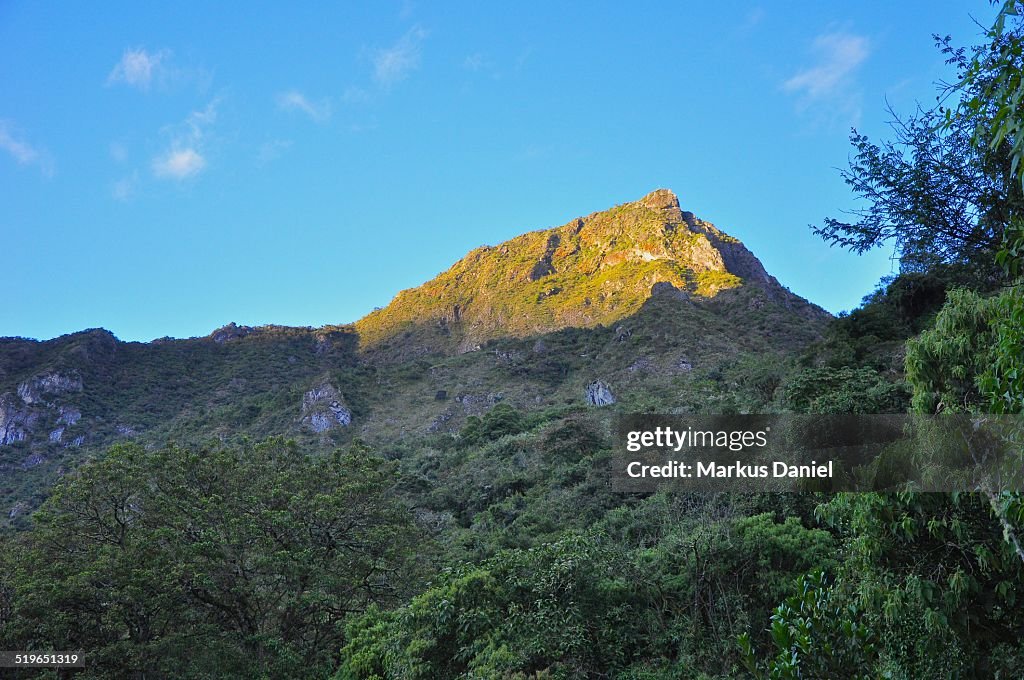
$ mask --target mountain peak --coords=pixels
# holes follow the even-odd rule
[[[668,189],[660,188],[651,192],[638,201],[653,210],[662,210],[679,209],[680,205],[678,197],[674,192]]]
[[[737,240],[688,212],[681,212],[678,197],[669,189],[657,189],[638,200],[576,219],[563,226],[529,232],[498,245],[475,249],[447,270],[418,288],[402,291],[387,307],[373,312],[356,323],[362,346],[372,347],[398,337],[418,337],[427,351],[469,351],[494,338],[531,336],[565,328],[610,325],[638,311],[650,297],[654,286],[667,284],[691,297],[710,299],[722,291],[748,284],[762,289],[770,297],[781,300],[796,299],[765,271],[758,259]]]

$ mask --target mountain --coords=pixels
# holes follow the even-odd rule
[[[0,521],[18,524],[43,500],[52,482],[116,442],[137,439],[146,443],[228,441],[244,437],[289,436],[317,450],[359,439],[398,458],[406,450],[428,450],[435,438],[457,436],[469,421],[500,404],[554,423],[599,410],[601,414],[645,410],[672,412],[751,411],[766,407],[798,353],[819,337],[830,315],[782,287],[740,242],[681,208],[675,194],[661,188],[636,201],[553,228],[525,234],[497,246],[477,248],[423,287],[401,292],[391,304],[351,325],[317,328],[224,326],[204,338],[162,339],[147,343],[123,342],[99,328],[40,342],[21,338],[0,338]]]
[[[760,287],[773,299],[782,300],[812,318],[824,314],[782,288],[742,243],[689,212],[682,211],[676,194],[660,188],[639,200],[579,218],[559,227],[530,232],[499,245],[476,248],[441,275],[415,289],[403,291],[386,307],[373,312],[355,324],[364,347],[376,347],[395,341],[408,345],[411,340],[431,350],[468,351],[498,337],[526,337],[569,327],[588,328],[613,324],[638,311],[656,285],[669,285],[689,295],[708,297],[743,284]]]

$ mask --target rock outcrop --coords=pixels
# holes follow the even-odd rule
[[[0,395],[0,445],[8,445],[25,440],[38,417],[36,413],[28,409],[11,395]]]
[[[81,376],[75,373],[52,372],[36,376],[18,385],[17,394],[26,405],[37,404],[43,402],[45,396],[55,396],[73,392],[80,392],[84,389]]]
[[[596,380],[587,385],[585,389],[585,397],[588,404],[599,407],[610,405],[616,403],[616,399],[609,386],[603,380]]]
[[[81,412],[75,408],[67,406],[59,406],[58,411],[59,415],[58,422],[62,423],[68,426],[73,426],[78,423],[82,416]]]
[[[304,393],[301,412],[301,422],[315,433],[322,433],[338,426],[347,427],[352,424],[352,414],[350,409],[345,405],[343,397],[335,387],[328,383],[323,383]]]
[[[219,344],[246,337],[254,331],[253,327],[245,326],[238,326],[236,323],[232,322],[214,331],[208,336],[215,342]]]

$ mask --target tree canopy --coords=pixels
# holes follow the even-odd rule
[[[35,516],[33,530],[19,537],[3,560],[10,606],[0,627],[0,646],[11,649],[84,649],[99,677],[127,677],[144,672],[158,677],[291,676],[309,677],[333,668],[342,641],[344,617],[373,603],[389,604],[413,583],[413,532],[407,509],[386,495],[394,468],[359,448],[313,458],[286,441],[272,440],[258,444],[192,450],[173,446],[152,452],[135,445],[120,445],[65,480]]]

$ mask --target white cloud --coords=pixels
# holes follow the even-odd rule
[[[39,152],[28,143],[13,136],[9,128],[9,124],[5,122],[0,122],[0,147],[9,153],[19,164],[28,165],[36,162],[39,158]]]
[[[388,88],[404,79],[420,65],[422,43],[427,36],[427,32],[418,26],[412,28],[395,43],[392,47],[378,50],[373,54],[373,76],[375,81],[384,88]]]
[[[869,40],[865,37],[847,33],[834,32],[818,35],[811,46],[818,59],[814,65],[799,71],[782,84],[783,91],[799,96],[798,106],[802,111],[818,104],[828,106],[831,110],[830,117],[843,116],[855,122],[860,114],[860,92],[856,85],[856,72],[869,56],[871,49]]]
[[[871,51],[867,38],[850,34],[832,33],[819,36],[814,40],[813,49],[819,56],[818,63],[814,66],[803,70],[784,82],[783,87],[787,92],[802,93],[811,98],[819,98],[831,96],[848,84],[855,71],[866,59]]]
[[[48,155],[43,151],[35,147],[16,134],[11,123],[5,120],[0,120],[0,148],[6,152],[19,164],[25,166],[36,166],[48,177],[53,175],[53,165]]]
[[[155,52],[147,52],[144,48],[129,49],[125,50],[120,60],[109,74],[107,80],[107,84],[123,83],[144,90],[148,90],[154,78],[158,78],[163,72],[163,64],[170,55],[169,50],[162,50]]]
[[[171,141],[168,149],[153,159],[152,164],[153,173],[160,178],[182,180],[198,175],[208,164],[203,150],[206,140],[208,127],[215,123],[217,116],[217,100],[213,100],[205,109],[194,111],[180,125],[169,128]]]
[[[206,160],[195,148],[172,149],[154,159],[153,170],[156,176],[163,178],[184,179],[194,176],[203,170],[206,165]]]
[[[188,117],[185,122],[187,133],[192,139],[199,140],[205,135],[205,128],[216,122],[217,114],[217,106],[219,100],[215,99],[208,104],[204,109],[193,111]]]
[[[279,108],[288,111],[298,111],[303,113],[315,122],[323,122],[329,119],[331,115],[331,109],[330,102],[326,100],[322,100],[319,102],[314,102],[298,91],[292,90],[277,94],[277,103]]]

